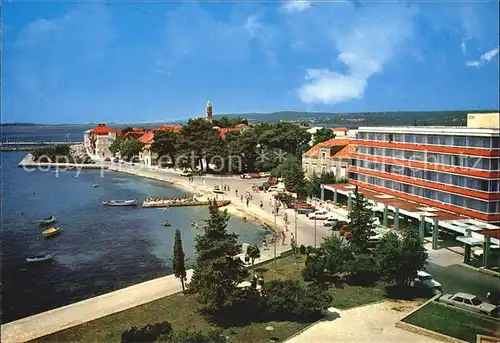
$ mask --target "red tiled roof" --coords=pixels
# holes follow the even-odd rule
[[[344,159],[348,158],[350,154],[354,153],[356,149],[356,145],[354,144],[349,144],[343,148],[339,151],[331,156],[331,157],[338,158],[344,158]]]
[[[146,133],[137,139],[137,141],[138,141],[145,144],[146,146],[150,146],[154,141],[154,132],[152,131]]]
[[[332,128],[332,131],[337,132],[344,132],[349,131],[349,129],[344,127],[335,127],[337,128]]]
[[[219,130],[219,134],[221,139],[225,139],[225,137],[228,132],[232,132],[239,131],[242,129],[240,128],[220,128]]]
[[[182,125],[163,125],[159,127],[158,130],[163,131],[173,131],[179,133],[181,131],[182,127]]]
[[[90,131],[90,133],[98,135],[106,135],[112,133],[114,133],[118,135],[120,132],[120,131],[114,128],[107,127],[105,124],[98,124],[98,126]]]
[[[318,144],[313,147],[306,152],[305,151],[304,155],[309,156],[317,156],[319,152],[319,148],[331,148],[337,146],[337,147],[344,146],[348,146],[354,140],[348,139],[336,139],[334,138]],[[338,151],[333,155],[335,155],[341,151],[343,150],[343,149],[339,151]]]

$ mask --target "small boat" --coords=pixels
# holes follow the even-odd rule
[[[100,187],[96,184],[93,184],[93,188],[95,188]]]
[[[56,216],[53,215],[38,221],[38,224],[42,226],[42,225],[46,225],[54,223],[56,220]]]
[[[168,221],[164,221],[162,225],[165,227],[170,227],[171,225]]]
[[[191,224],[191,227],[198,228],[199,226],[199,224],[195,221],[194,220]]]
[[[42,232],[42,235],[46,237],[50,237],[59,234],[61,231],[59,227],[52,227]]]
[[[138,204],[138,200],[136,199],[132,200],[115,200],[105,201],[104,200],[103,205],[110,206],[135,206]]]
[[[26,257],[26,262],[29,263],[40,262],[52,260],[54,258],[54,254],[37,254],[39,255],[30,256]]]
[[[229,205],[231,202],[231,200],[226,200],[222,201],[218,201],[217,204],[218,207],[223,207]]]

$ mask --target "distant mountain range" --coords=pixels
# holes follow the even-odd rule
[[[225,116],[230,118],[239,117],[245,118],[252,122],[261,122],[274,123],[283,121],[307,123],[310,126],[325,126],[329,127],[340,126],[350,128],[356,128],[360,126],[380,126],[431,125],[462,126],[466,125],[467,113],[474,113],[498,112],[498,110],[462,110],[460,111],[431,111],[425,112],[409,111],[375,112],[339,113],[317,112],[283,111],[268,113],[258,113],[224,114],[214,115],[215,119]],[[135,123],[121,124],[109,123],[109,125],[130,126],[156,126],[161,124],[158,122],[153,123]],[[23,126],[46,125],[48,124],[20,123],[2,123],[1,126]],[[174,123],[181,123],[186,121],[177,121]]]

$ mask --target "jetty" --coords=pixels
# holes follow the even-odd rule
[[[177,207],[200,206],[208,206],[210,201],[206,200],[200,200],[196,198],[169,198],[157,197],[153,197],[145,200],[142,204],[142,208],[160,208]]]
[[[18,167],[23,168],[45,168],[50,169],[52,168],[66,170],[75,169],[79,170],[86,169],[107,169],[108,167],[102,164],[95,163],[87,164],[70,163],[54,162],[34,162],[32,154],[28,154],[18,163]]]

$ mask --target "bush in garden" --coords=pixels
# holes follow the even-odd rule
[[[306,254],[306,247],[304,245],[300,245],[299,250],[302,255]]]
[[[162,335],[169,335],[172,331],[171,325],[167,322],[161,322],[163,323],[149,324],[139,329],[133,327],[130,329],[123,332],[121,336],[121,343],[131,343],[142,342],[140,343],[154,342]]]

